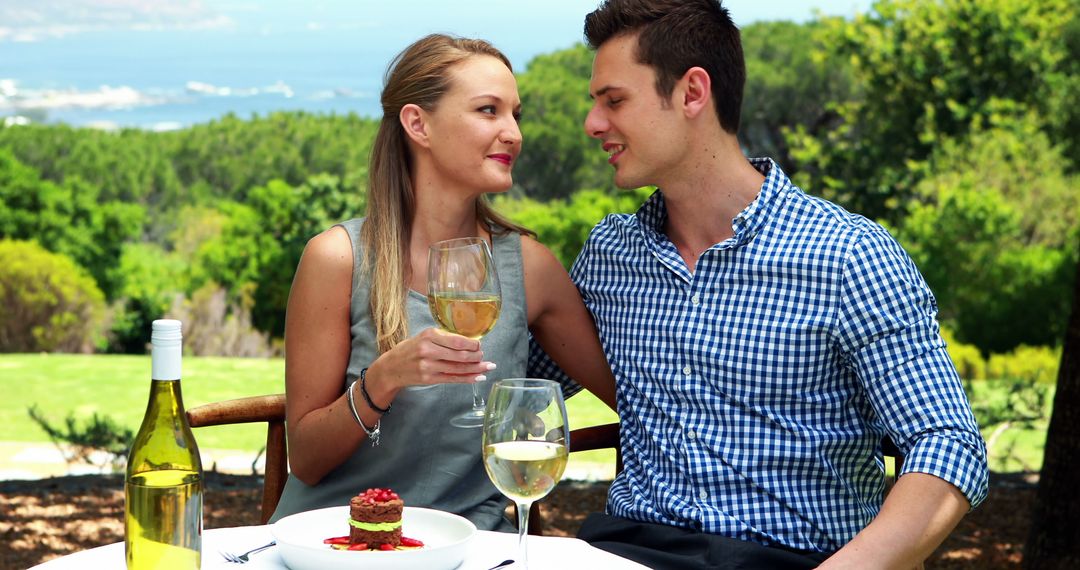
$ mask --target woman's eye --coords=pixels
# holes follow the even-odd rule
[[[479,112],[493,115],[496,113],[496,109],[494,105],[485,105],[478,109]]]
[[[515,120],[515,121],[520,123],[522,118],[522,114],[519,110],[513,113],[513,116]]]

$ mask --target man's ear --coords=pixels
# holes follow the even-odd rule
[[[711,107],[712,92],[711,87],[711,79],[707,71],[700,67],[691,67],[679,81],[682,90],[683,108],[688,117],[695,117],[705,110]]]
[[[422,108],[415,104],[406,104],[402,108],[399,114],[399,119],[407,136],[416,144],[426,149],[429,145],[429,139],[427,131],[427,118],[426,114]]]

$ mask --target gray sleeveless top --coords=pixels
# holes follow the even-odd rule
[[[488,479],[481,459],[481,429],[451,427],[449,419],[472,408],[471,385],[445,384],[422,390],[402,390],[396,395],[391,412],[381,418],[381,444],[374,448],[365,440],[345,463],[328,473],[316,486],[310,486],[289,474],[282,498],[270,522],[297,512],[326,507],[347,505],[350,498],[370,487],[390,487],[400,495],[407,506],[426,507],[456,513],[471,520],[479,529],[512,531],[514,527],[502,516],[507,501]],[[509,233],[493,237],[493,256],[502,292],[502,309],[495,327],[481,340],[485,359],[498,364],[481,388],[487,392],[494,380],[525,376],[528,351],[527,322],[520,234]],[[351,353],[342,391],[358,378],[361,371],[378,357],[374,326],[369,307],[370,285],[362,269],[364,253],[360,239],[361,218],[339,224],[348,231],[354,253],[353,292],[351,303]],[[435,326],[425,296],[410,289],[406,302],[410,335]]]

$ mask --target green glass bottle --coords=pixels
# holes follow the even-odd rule
[[[174,320],[155,320],[152,325],[152,379],[149,400],[143,422],[132,446],[128,459],[125,486],[125,541],[127,569],[198,569],[201,562],[202,509],[203,503],[203,474],[199,452],[185,413],[181,393],[181,322]]]

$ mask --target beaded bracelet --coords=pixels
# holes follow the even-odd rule
[[[381,419],[376,421],[374,426],[371,430],[365,425],[357,411],[354,401],[354,390],[352,384],[346,390],[347,399],[351,413],[358,424],[363,430],[371,442],[372,447],[378,446],[380,442],[380,435]]]
[[[368,369],[366,368],[361,370],[360,377],[360,383],[361,393],[365,401],[370,408],[382,414],[388,413],[392,407],[392,403],[388,404],[386,408],[382,408],[374,404],[369,394],[366,389],[366,373]]]

